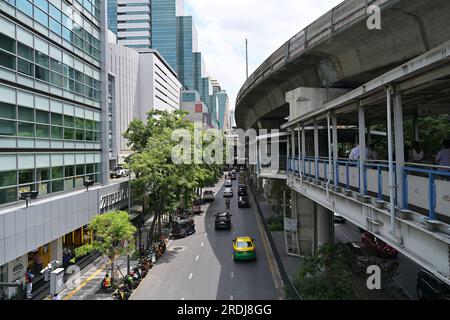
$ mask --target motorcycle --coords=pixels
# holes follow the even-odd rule
[[[120,287],[116,289],[112,295],[115,300],[129,300],[130,297],[132,292],[131,292],[127,286],[123,285],[120,286]]]
[[[227,209],[230,209],[230,200],[227,199],[226,201],[226,205]]]
[[[112,280],[107,273],[101,282],[101,288],[103,291],[108,293],[113,291],[114,289],[112,282]],[[109,285],[106,284],[109,283]]]

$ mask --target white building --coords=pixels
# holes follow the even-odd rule
[[[180,93],[182,85],[178,80],[176,74],[155,49],[134,49],[128,48],[114,42],[114,36],[111,31],[109,35],[111,43],[108,44],[107,59],[107,64],[110,80],[110,120],[111,124],[110,139],[110,167],[117,165],[126,156],[130,154],[126,139],[122,135],[127,129],[131,121],[136,118],[146,121],[148,112],[152,110],[162,110],[171,111],[180,109]]]
[[[117,0],[117,29],[118,43],[125,46],[136,48],[151,48],[151,27],[150,0]]]

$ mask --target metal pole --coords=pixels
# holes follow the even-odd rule
[[[333,150],[334,166],[333,164],[334,171],[333,169],[334,175],[334,183],[335,187],[339,187],[339,171],[338,162],[339,158],[338,147],[338,141],[337,122],[337,118],[335,114],[333,114],[332,117],[332,130]]]
[[[249,77],[248,66],[248,40],[246,37],[245,42],[246,58],[246,79],[250,78]]]
[[[318,125],[315,119],[314,120],[314,148],[315,168],[315,179],[318,180],[319,178],[319,134]]]
[[[331,124],[330,113],[328,113],[327,116],[327,124],[328,144],[328,159],[329,163],[328,168],[328,180],[326,184],[327,196],[328,198],[329,194],[329,183],[330,185],[332,178],[333,180],[332,173],[332,151],[331,132]]]
[[[389,173],[389,186],[390,202],[390,206],[391,224],[390,229],[391,233],[395,234],[395,205],[394,201],[395,193],[395,187],[394,183],[395,179],[394,175],[393,152],[393,148],[392,141],[393,143],[392,128],[392,102],[391,100],[392,86],[386,87],[387,107],[387,124],[388,146],[388,151]]]
[[[128,206],[129,216],[131,216],[131,156],[130,159],[130,166],[128,174],[129,179],[128,180]],[[130,274],[130,256],[128,253],[127,258],[127,274]]]
[[[365,114],[365,110],[364,106],[360,106],[358,111],[359,119],[358,123],[359,131],[359,145],[360,149],[359,168],[359,181],[360,189],[359,191],[361,195],[365,195],[365,187],[364,185],[365,181],[364,176],[365,172],[364,168],[366,160],[366,137]]]

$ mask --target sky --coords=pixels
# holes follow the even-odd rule
[[[208,0],[185,0],[186,8],[186,15],[193,15],[197,27],[199,38],[199,47],[205,62],[207,74],[220,82],[222,89],[227,90],[230,100],[230,107],[234,108],[236,96],[246,79],[245,58],[245,38],[248,38],[249,56],[249,75],[275,51],[289,39],[342,1],[341,0]]]

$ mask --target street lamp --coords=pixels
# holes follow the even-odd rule
[[[87,191],[89,191],[89,187],[93,185],[94,185],[95,181],[96,180],[91,180],[88,178],[87,177],[84,181],[83,185],[84,183],[84,185],[87,189]]]
[[[37,199],[38,195],[39,195],[39,191],[31,191],[29,192],[20,192],[20,200],[25,200],[26,202],[26,207],[28,207],[31,203],[31,199]]]

